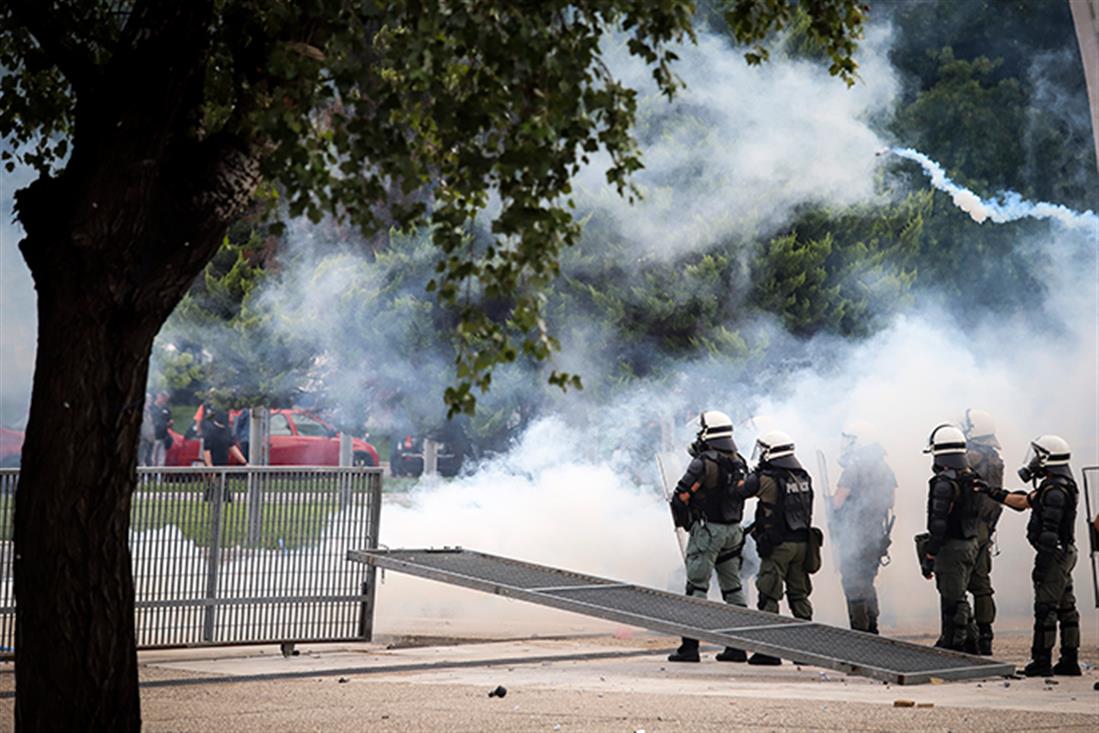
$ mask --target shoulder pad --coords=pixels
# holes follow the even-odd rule
[[[1042,506],[1057,507],[1062,507],[1066,504],[1067,498],[1064,489],[1059,485],[1054,484],[1049,486],[1042,493],[1041,500]]]

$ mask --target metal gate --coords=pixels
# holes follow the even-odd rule
[[[909,643],[860,632],[671,593],[468,550],[455,548],[438,550],[353,550],[347,559],[370,565],[674,635],[681,635],[900,684],[922,684],[934,678],[947,679],[984,678],[1012,674],[1015,666],[989,659]]]
[[[381,500],[381,469],[358,467],[243,467],[140,468],[132,504],[130,542],[133,563],[137,644],[142,648],[270,642],[369,640],[372,634],[375,570],[344,560],[349,548],[377,547]],[[11,572],[11,521],[18,470],[0,470],[0,517],[4,534],[0,565],[0,642],[9,652],[14,644],[14,608]]]

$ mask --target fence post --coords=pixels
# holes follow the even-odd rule
[[[263,498],[262,477],[251,467],[246,468],[247,492],[247,543],[249,547],[256,547],[262,542]]]
[[[379,536],[382,495],[382,479],[381,470],[369,473],[368,484],[367,547],[375,550],[379,545]],[[361,591],[364,598],[360,606],[359,633],[360,638],[365,641],[372,641],[373,631],[373,620],[375,603],[377,570],[371,564],[366,571],[366,578],[362,583]]]
[[[226,488],[226,472],[222,470],[214,491],[207,490],[207,498],[212,502],[210,518],[211,530],[209,538],[204,617],[203,622],[203,641],[213,642],[216,625],[218,585],[221,548],[222,509]]]

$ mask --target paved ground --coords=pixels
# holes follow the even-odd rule
[[[671,639],[624,631],[618,635],[472,643],[393,648],[381,644],[306,647],[298,657],[283,658],[274,647],[142,653],[143,709],[146,730],[179,732],[298,731],[626,731],[920,731],[1099,731],[1099,670],[1089,668],[1082,678],[1057,678],[1055,685],[1039,679],[995,680],[898,687],[809,667],[758,668],[712,661],[712,650],[701,665],[674,665],[664,661]],[[1026,656],[1027,634],[1022,631],[998,637],[1001,658],[1021,663]],[[1086,666],[1099,665],[1094,630],[1089,630],[1084,655]],[[11,698],[0,699],[0,728],[11,727]],[[11,690],[11,670],[0,674],[0,689]],[[499,684],[508,690],[504,698],[487,696]],[[895,707],[899,700],[914,706]]]

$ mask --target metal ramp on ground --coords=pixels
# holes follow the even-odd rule
[[[348,560],[403,573],[678,636],[685,636],[903,685],[926,683],[934,678],[946,680],[975,679],[1014,674],[1014,666],[989,659],[910,643],[841,628],[685,596],[459,548],[429,549],[351,550],[347,554]]]

